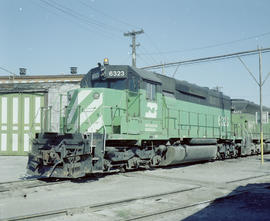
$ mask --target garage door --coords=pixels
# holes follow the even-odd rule
[[[44,94],[34,93],[16,93],[12,94],[1,94],[0,97],[0,155],[26,155],[30,151],[31,145],[31,139],[33,139],[36,132],[40,132],[41,126],[41,109],[44,105]]]

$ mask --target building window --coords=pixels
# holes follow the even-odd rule
[[[146,82],[146,98],[150,100],[156,100],[156,85],[151,83]]]

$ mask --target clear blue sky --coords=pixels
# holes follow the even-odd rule
[[[138,49],[137,66],[139,67],[167,62],[178,61],[203,57],[256,49],[258,44],[264,48],[270,47],[270,25],[269,0],[162,0],[70,0],[0,0],[0,32],[1,36],[0,47],[0,66],[18,74],[18,67],[27,67],[29,75],[40,75],[69,73],[69,66],[78,66],[78,73],[85,73],[99,62],[102,62],[104,57],[108,57],[111,64],[131,64],[130,47],[131,39],[123,36],[123,32],[143,28],[146,33],[138,36],[138,41],[141,45]],[[177,73],[176,78],[212,88],[216,86],[222,87],[222,91],[231,97],[248,99],[257,103],[259,98],[258,88],[248,73],[237,59],[192,65],[180,67]],[[243,58],[254,74],[258,77],[258,55]],[[270,107],[270,77],[263,88],[264,98],[263,103]],[[263,54],[263,73],[264,77],[270,70],[270,54]],[[173,75],[174,68],[164,70],[167,75]],[[8,74],[0,70],[0,76]],[[219,44],[224,44],[217,47],[207,47]]]

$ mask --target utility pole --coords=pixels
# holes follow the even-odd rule
[[[261,152],[261,161],[262,165],[264,163],[263,150],[263,120],[262,117],[263,119],[263,114],[262,97],[262,85],[263,87],[262,82],[262,63],[261,59],[262,61],[261,51],[258,46],[259,54],[259,85],[260,101],[260,136]]]
[[[212,88],[214,89],[212,90],[216,90],[217,92],[221,92],[221,89],[224,87],[220,86],[216,86]]]
[[[239,56],[238,58],[243,65],[249,73],[253,79],[257,84],[259,86],[260,100],[260,137],[261,155],[261,161],[262,165],[264,163],[263,148],[263,113],[262,96],[262,88],[267,79],[270,75],[270,71],[267,75],[266,77],[262,82],[262,59],[261,50],[258,46],[259,58],[259,83],[256,78],[253,74],[249,69],[242,59]]]
[[[128,37],[131,36],[132,38],[132,44],[130,45],[132,48],[132,66],[135,67],[136,67],[136,47],[140,46],[140,44],[136,44],[136,35],[144,33],[144,30],[142,29],[138,31],[134,31],[134,30],[130,32],[124,33],[124,36]]]

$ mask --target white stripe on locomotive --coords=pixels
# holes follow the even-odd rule
[[[80,116],[80,125],[84,124],[91,115],[102,105],[103,101],[103,93],[101,93],[98,99],[93,100],[81,113]]]
[[[84,91],[80,91],[77,95],[76,99],[72,107],[68,117],[68,121],[66,122],[71,123],[72,120],[76,111],[76,110],[78,107],[87,96],[89,96],[92,91],[90,90],[82,90]]]
[[[87,132],[92,133],[96,132],[100,129],[101,129],[104,124],[104,123],[103,119],[102,114],[87,130]]]

